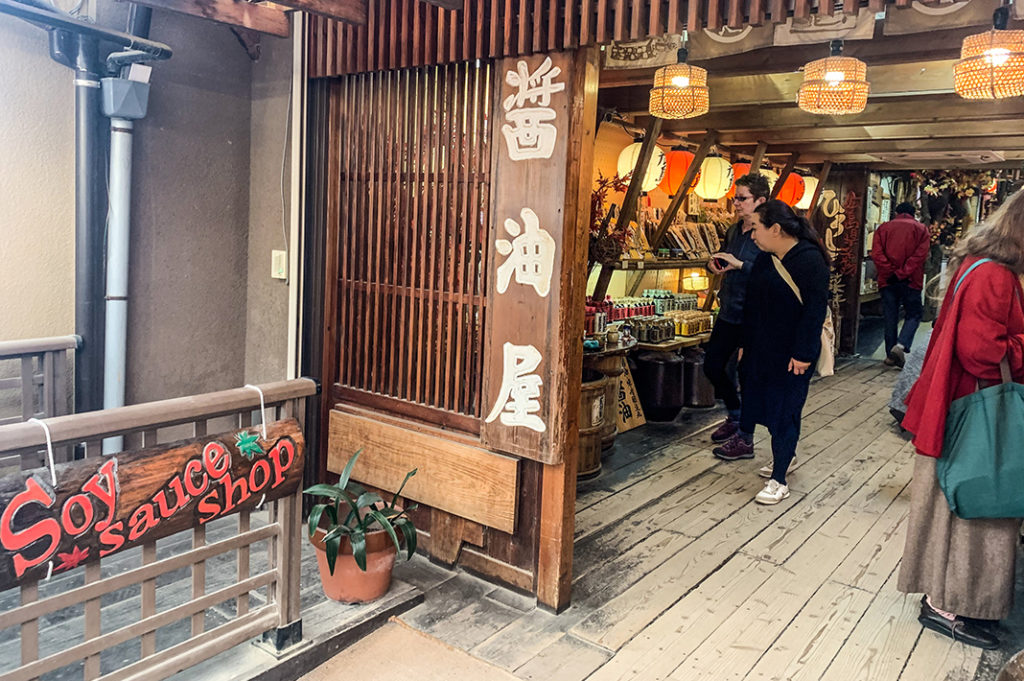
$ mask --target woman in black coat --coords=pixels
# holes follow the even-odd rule
[[[775,504],[789,496],[786,473],[794,457],[800,434],[800,421],[814,367],[821,350],[821,334],[827,308],[830,265],[828,254],[817,235],[804,218],[798,216],[782,201],[772,200],[758,207],[754,214],[753,239],[762,252],[754,263],[747,289],[747,303],[744,308],[743,354],[740,366],[744,394],[742,419],[745,423],[766,425],[772,438],[773,463],[771,477],[754,500],[763,504]],[[793,285],[787,283],[786,272]],[[799,290],[799,299],[792,286]]]

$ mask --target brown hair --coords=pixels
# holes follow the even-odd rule
[[[968,232],[955,246],[949,261],[947,270],[950,278],[954,277],[966,257],[975,256],[989,258],[1004,265],[1019,276],[1024,275],[1024,191],[1018,191],[1013,195],[987,219]]]
[[[735,181],[736,186],[743,186],[748,189],[755,200],[758,198],[768,198],[771,191],[767,177],[758,172],[752,172],[742,176]]]

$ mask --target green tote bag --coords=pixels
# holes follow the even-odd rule
[[[942,456],[936,462],[938,481],[952,512],[962,519],[995,518],[1024,518],[1024,385],[1013,383],[1005,357],[1001,364],[1002,383],[975,392],[953,401],[947,417]],[[964,279],[973,269],[990,260],[984,259],[978,261],[961,276],[954,290],[955,295]]]

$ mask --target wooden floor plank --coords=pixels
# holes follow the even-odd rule
[[[642,505],[650,503],[695,478],[719,463],[712,455],[697,452],[692,453],[664,469],[618,491],[577,513],[576,518],[575,539],[579,540],[620,520]]]
[[[790,624],[746,676],[746,681],[772,681],[778,679],[789,681],[818,681],[873,600],[874,594],[840,584],[829,580],[817,591]]]
[[[744,602],[765,583],[774,571],[775,567],[741,554],[737,554],[714,572],[707,579],[621,648],[611,660],[587,681],[659,681],[664,679],[731,615],[730,605]]]
[[[678,466],[681,461],[690,457],[700,450],[692,444],[679,442],[655,451],[648,458],[640,460],[604,475],[598,480],[587,485],[587,491],[578,494],[576,503],[577,523],[580,514],[592,506],[622,490],[634,485],[651,476],[674,466]]]
[[[541,609],[537,609],[519,618],[470,650],[474,656],[511,671],[521,667],[564,636],[563,626],[558,617]]]
[[[934,681],[938,679],[965,680],[974,678],[981,658],[981,649],[956,642],[949,638],[922,628],[920,636],[898,681]]]
[[[896,591],[896,571],[894,571],[880,591],[825,673],[821,677],[822,681],[891,681],[899,678],[922,630],[917,618],[919,611],[919,599]],[[944,678],[942,674],[932,678]]]
[[[537,656],[516,670],[516,676],[527,681],[581,681],[601,666],[611,657],[611,653],[572,636],[565,635],[548,647]]]

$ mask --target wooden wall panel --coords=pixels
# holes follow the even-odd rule
[[[449,10],[416,0],[386,0],[368,3],[368,24],[355,26],[316,16],[309,22],[310,76],[315,78],[370,71],[472,60],[485,57],[516,57],[607,43],[613,40],[634,40],[667,33],[678,34],[685,30],[717,29],[727,24],[731,27],[785,22],[792,14],[801,17],[833,14],[833,2],[810,3],[805,0],[463,0],[460,9]],[[855,0],[845,12],[873,11],[879,0]]]
[[[328,470],[340,473],[354,452],[364,450],[353,471],[353,479],[394,493],[410,469],[419,469],[404,489],[403,496],[444,511],[511,534],[515,528],[519,462],[515,459],[451,440],[440,431],[432,432],[426,429],[404,428],[366,416],[332,410],[329,425]]]

